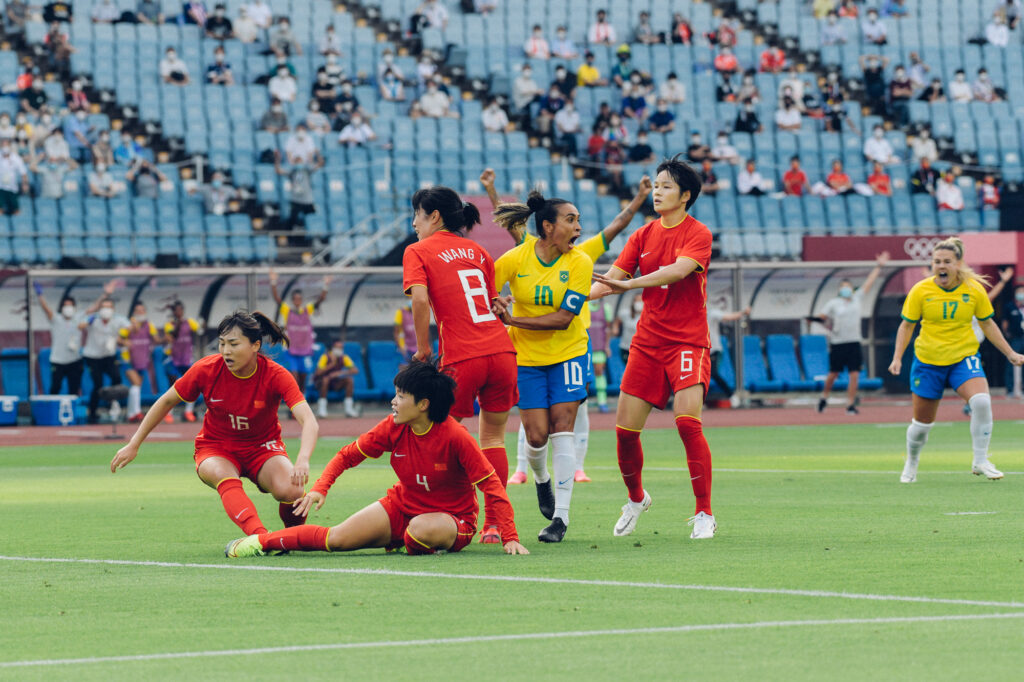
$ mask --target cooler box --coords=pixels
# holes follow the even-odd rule
[[[9,395],[0,395],[0,426],[13,425],[17,424],[17,417],[19,400],[19,396]]]
[[[75,407],[79,397],[72,395],[45,395],[31,397],[31,409],[33,420],[36,425],[59,426],[67,426],[75,423]]]

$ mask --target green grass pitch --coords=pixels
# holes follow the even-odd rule
[[[626,494],[616,468],[613,433],[593,432],[587,469],[594,483],[576,485],[567,541],[558,546],[540,545],[535,535],[546,523],[537,511],[532,483],[509,488],[521,535],[532,555],[515,558],[475,543],[460,554],[416,557],[372,551],[227,560],[222,546],[240,533],[224,515],[217,496],[194,476],[190,443],[149,443],[135,462],[115,476],[107,468],[117,444],[1,449],[0,454],[0,679],[278,680],[285,679],[422,680],[558,679],[615,680],[912,680],[1019,679],[1024,665],[1024,475],[1024,423],[998,422],[991,458],[1008,476],[994,483],[969,474],[970,446],[966,423],[936,426],[924,453],[917,484],[900,485],[904,432],[902,425],[730,428],[709,432],[715,468],[713,501],[720,532],[712,541],[691,541],[686,521],[694,507],[680,443],[673,431],[645,432],[645,484],[655,502],[632,536],[617,539],[610,533]],[[380,496],[395,478],[385,463],[370,462],[343,475],[313,522],[333,525]],[[268,527],[279,528],[275,502],[246,483]],[[322,439],[313,460],[314,474],[319,472],[342,442]]]

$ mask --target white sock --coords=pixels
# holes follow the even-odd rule
[[[575,434],[571,432],[558,432],[550,435],[549,439],[551,443],[553,466],[555,478],[555,505],[554,518],[560,518],[567,526],[569,522],[569,510],[576,469]]]
[[[192,413],[194,410],[195,402],[187,402],[185,408],[185,412],[188,413]]]
[[[1012,367],[1013,381],[1013,387],[1012,391],[1014,396],[1020,396],[1022,392],[1022,367],[1016,365]]]
[[[583,470],[585,458],[587,453],[589,436],[589,414],[586,401],[580,403],[576,418],[574,429],[574,441],[576,464],[576,470]]]
[[[327,413],[327,399],[323,397],[318,399],[318,412],[323,415]]]
[[[990,395],[985,392],[973,395],[968,402],[971,409],[970,431],[972,442],[974,464],[983,464],[987,459],[987,454],[992,432],[993,418]]]
[[[133,416],[141,412],[141,386],[130,385],[127,400],[127,411],[129,416]]]
[[[547,482],[551,479],[547,469],[547,443],[536,449],[527,441],[525,446],[528,463],[533,472],[535,483],[542,484]]]
[[[517,461],[516,472],[526,473],[528,464],[527,448],[527,444],[525,428],[521,422],[518,433],[517,452]]]
[[[344,399],[344,407],[347,409],[354,409],[354,404],[352,396],[346,396]]]
[[[907,431],[907,455],[909,459],[916,460],[928,439],[928,435],[933,425],[932,423],[923,423],[913,419]]]

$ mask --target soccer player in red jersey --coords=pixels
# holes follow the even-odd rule
[[[259,354],[263,337],[269,337],[271,344],[289,340],[281,328],[263,314],[238,311],[225,317],[218,327],[219,353],[205,357],[193,365],[150,409],[129,442],[117,452],[111,463],[112,474],[134,460],[144,440],[171,409],[181,401],[194,401],[202,394],[208,407],[201,430],[196,438],[194,458],[199,479],[218,492],[228,516],[247,534],[267,532],[253,504],[244,491],[240,477],[244,475],[280,502],[279,515],[286,526],[303,524],[306,518],[294,512],[292,503],[302,498],[309,471],[309,461],[317,440],[318,426],[312,411],[291,374],[283,367]],[[294,467],[286,454],[277,413],[283,399],[301,426],[300,448]]]
[[[476,487],[491,499],[506,554],[529,554],[519,542],[511,504],[500,481],[471,434],[448,414],[456,399],[454,379],[431,363],[413,361],[396,375],[392,414],[336,454],[308,494],[295,504],[295,514],[307,515],[311,508],[320,509],[331,486],[345,470],[390,451],[390,464],[400,480],[381,498],[332,528],[308,525],[245,537],[228,543],[224,553],[229,557],[261,556],[272,550],[343,551],[383,547],[391,550],[404,546],[409,554],[431,554],[439,550],[458,552],[469,544],[476,531],[477,510]]]
[[[616,537],[633,533],[639,515],[651,506],[651,496],[643,489],[641,475],[643,461],[640,434],[652,407],[663,408],[672,394],[677,429],[685,447],[696,507],[691,538],[713,538],[716,527],[710,503],[712,470],[710,451],[702,430],[701,411],[710,376],[710,342],[707,320],[706,279],[713,237],[706,226],[687,213],[700,193],[701,177],[690,166],[674,158],[659,164],[653,190],[654,210],[661,216],[631,235],[616,262],[603,276],[595,274],[590,298],[642,288],[643,311],[631,344],[618,404],[616,433],[619,467],[630,496],[614,529]]]
[[[486,250],[464,234],[480,221],[478,208],[462,202],[457,193],[446,187],[436,186],[418,191],[412,196],[413,226],[420,240],[406,248],[403,258],[403,287],[405,294],[411,297],[417,347],[413,359],[423,361],[431,357],[429,326],[431,309],[438,324],[440,362],[456,381],[455,401],[450,413],[458,421],[473,415],[474,397],[479,401],[480,446],[504,487],[508,478],[508,459],[503,442],[509,412],[518,400],[516,355],[504,325],[491,310],[491,301],[496,298],[494,264]],[[500,540],[495,513],[485,496],[485,520],[480,542],[497,544]]]

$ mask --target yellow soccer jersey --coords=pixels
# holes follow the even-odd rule
[[[605,240],[603,230],[597,234],[576,245],[575,250],[579,250],[589,257],[594,264],[608,249],[608,245]],[[589,304],[587,301],[579,315],[583,322],[585,329],[589,329],[591,325],[591,316]],[[523,244],[532,244],[536,242],[538,238],[531,234],[527,233],[524,238]],[[498,286],[499,291],[502,287]]]
[[[286,302],[282,302],[279,309],[280,316],[282,325],[286,325],[291,311],[291,305]],[[312,303],[307,303],[302,306],[308,314],[313,315],[316,309]]]
[[[510,328],[510,336],[517,353],[517,363],[522,366],[542,366],[554,364],[583,355],[587,352],[587,333],[581,313],[588,295],[593,271],[593,261],[577,247],[550,263],[544,263],[536,256],[535,239],[527,239],[520,245],[502,255],[495,263],[495,285],[499,289],[508,282],[514,301],[515,316],[538,317],[564,308],[576,314],[567,330],[528,330],[515,327]]]
[[[330,351],[323,353],[317,363],[317,370],[323,370],[328,366]],[[355,367],[355,365],[351,358],[346,354],[342,355],[341,368],[344,369],[349,369]]]
[[[913,323],[921,322],[921,331],[915,342],[915,355],[920,362],[942,366],[955,364],[964,358],[976,354],[980,345],[971,327],[972,316],[982,320],[992,318],[994,311],[983,286],[975,280],[969,280],[950,290],[943,289],[930,277],[915,284],[907,295],[901,315],[904,320]]]

